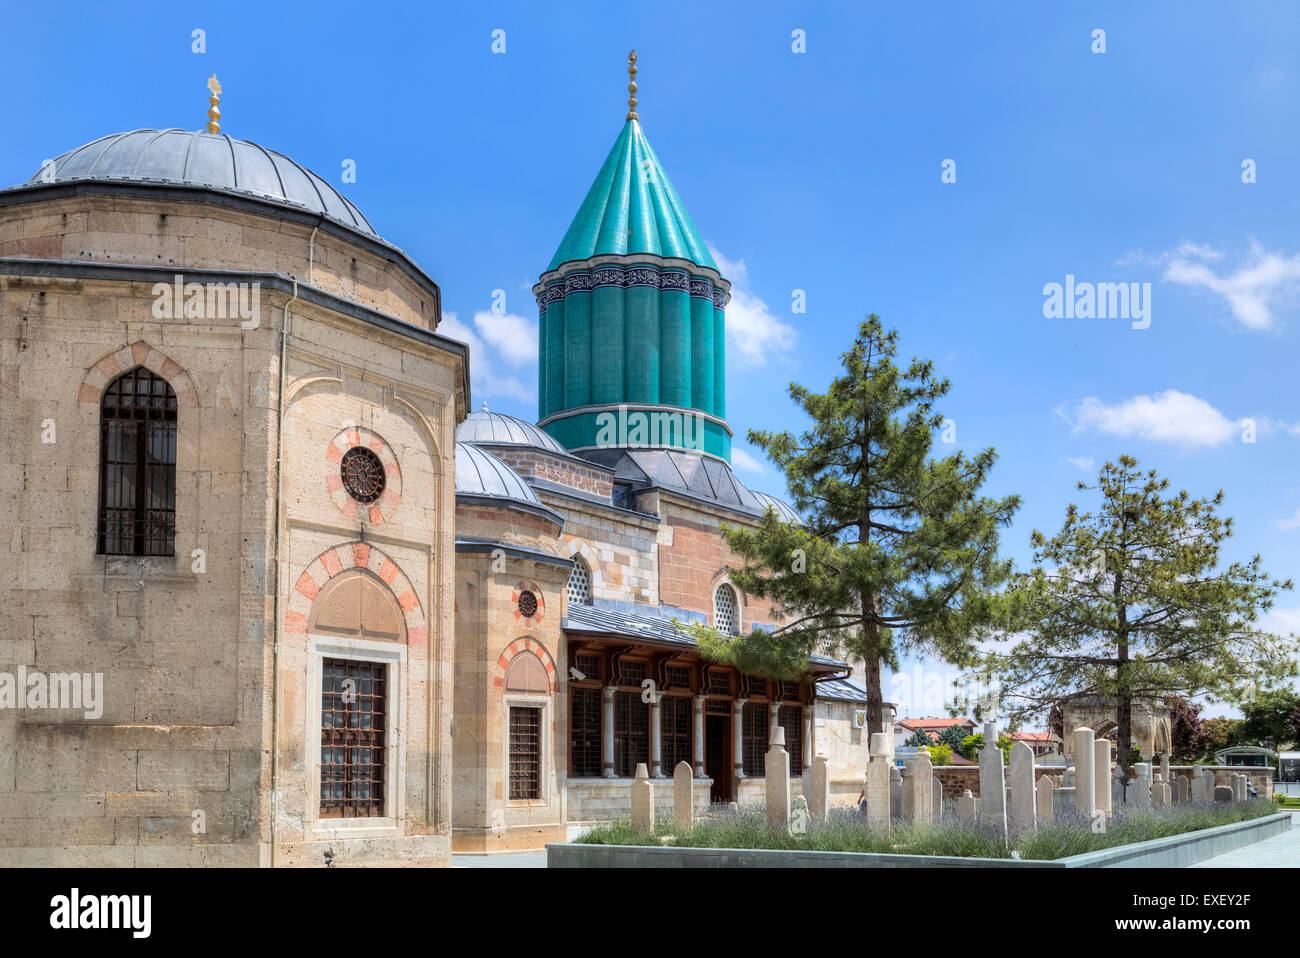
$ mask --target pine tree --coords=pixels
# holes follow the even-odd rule
[[[772,600],[784,624],[734,640],[699,625],[691,628],[705,654],[759,674],[798,670],[812,653],[846,654],[865,663],[868,731],[883,731],[882,663],[897,671],[900,651],[932,655],[960,665],[972,661],[976,635],[993,620],[989,594],[1010,576],[1010,563],[997,558],[999,527],[1008,523],[1020,503],[1016,496],[994,501],[977,495],[997,457],[991,448],[969,458],[961,453],[932,460],[933,433],[945,425],[933,404],[950,390],[948,380],[935,380],[931,363],[914,359],[905,371],[896,367],[897,335],[871,314],[843,358],[844,373],[821,395],[792,383],[788,394],[812,421],[799,437],[787,432],[749,431],[748,438],[784,472],[796,510],[804,517],[805,525],[784,524],[771,509],[758,529],[724,529],[725,540],[745,565],[732,571],[732,580],[750,595]]]
[[[1115,698],[1120,764],[1129,768],[1133,699],[1178,694],[1237,700],[1296,672],[1293,643],[1257,628],[1259,615],[1271,607],[1276,592],[1293,587],[1291,582],[1270,579],[1261,569],[1261,557],[1219,568],[1220,544],[1231,535],[1232,520],[1218,515],[1223,491],[1208,499],[1192,499],[1186,491],[1166,496],[1169,483],[1153,470],[1143,472],[1135,459],[1127,456],[1101,467],[1097,486],[1079,482],[1079,489],[1101,493],[1096,512],[1082,512],[1071,503],[1061,532],[1051,540],[1035,529],[1031,537],[1034,569],[1015,578],[1005,597],[1005,624],[1024,637],[1007,651],[992,653],[984,662],[1002,678],[1004,700],[1015,712],[1040,711],[1064,694],[1097,694]]]

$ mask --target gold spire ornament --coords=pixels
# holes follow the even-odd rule
[[[636,65],[637,55],[634,49],[628,54],[628,72],[630,81],[628,86],[629,98],[628,102],[629,110],[626,120],[635,120],[639,118],[636,110],[637,103],[636,94],[638,89],[635,80],[637,69]]]
[[[219,122],[221,115],[218,105],[220,95],[222,91],[219,81],[214,73],[206,84],[211,94],[210,99],[210,108],[208,112],[209,121],[206,128],[209,133],[217,134],[221,131]]]

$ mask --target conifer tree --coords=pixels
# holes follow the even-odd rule
[[[1004,702],[1015,712],[1040,711],[1065,694],[1098,694],[1115,699],[1120,763],[1129,769],[1133,700],[1142,696],[1201,695],[1238,702],[1296,672],[1293,642],[1260,629],[1257,622],[1278,591],[1292,588],[1292,582],[1272,579],[1262,571],[1260,556],[1220,568],[1219,547],[1231,534],[1232,520],[1218,515],[1224,492],[1207,499],[1192,499],[1186,491],[1166,495],[1170,483],[1154,470],[1142,471],[1136,459],[1123,455],[1117,463],[1104,463],[1095,486],[1080,482],[1077,488],[1101,494],[1095,511],[1083,512],[1071,503],[1061,532],[1050,540],[1036,529],[1031,535],[1034,569],[1016,576],[1005,596],[1006,626],[1023,636],[1005,652],[992,652],[984,662],[1002,678]]]
[[[784,523],[769,509],[759,529],[724,529],[725,540],[745,565],[732,571],[732,580],[749,595],[770,600],[782,618],[780,626],[732,639],[699,625],[690,627],[706,657],[731,662],[743,670],[773,676],[782,669],[796,673],[813,653],[846,654],[865,663],[868,731],[883,731],[882,664],[898,670],[900,652],[913,652],[964,665],[973,659],[974,641],[990,623],[994,604],[988,595],[1010,575],[1010,563],[997,558],[999,528],[1009,522],[1020,501],[1015,495],[997,501],[978,495],[997,456],[990,448],[970,458],[962,453],[932,459],[932,444],[945,422],[933,405],[950,390],[948,381],[934,378],[932,363],[915,359],[902,371],[895,364],[897,335],[872,314],[861,326],[852,347],[842,356],[844,371],[822,394],[792,383],[788,394],[812,421],[802,433],[750,431],[748,436],[783,472],[802,525]]]

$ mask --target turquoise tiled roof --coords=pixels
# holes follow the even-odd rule
[[[584,260],[599,255],[621,255],[641,253],[680,258],[714,269],[718,269],[690,216],[636,120],[627,121],[547,269],[552,270],[567,262]]]

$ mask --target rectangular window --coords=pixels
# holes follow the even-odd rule
[[[745,774],[752,777],[761,777],[765,775],[765,756],[768,745],[769,731],[769,713],[767,705],[748,703],[743,707],[742,718],[743,765]]]
[[[384,664],[325,658],[322,663],[321,761],[320,818],[378,817],[384,815],[385,721],[387,673]]]
[[[509,800],[536,800],[541,798],[541,769],[542,765],[541,742],[541,708],[511,706],[509,710]]]
[[[620,662],[619,667],[619,684],[625,686],[639,686],[647,677],[647,667],[645,662]]]
[[[661,771],[667,776],[672,776],[679,762],[693,763],[693,704],[690,698],[679,696],[665,696],[661,703]]]
[[[615,696],[614,771],[616,776],[630,778],[635,777],[637,763],[649,763],[649,704],[643,703],[639,692],[617,692]]]
[[[782,706],[778,715],[778,723],[785,731],[785,747],[790,757],[790,771],[792,776],[803,776],[803,710],[802,706],[786,704]]]
[[[708,674],[708,690],[709,694],[721,695],[732,695],[732,690],[731,673],[724,671],[715,669],[711,669]]]
[[[574,777],[599,777],[602,773],[602,737],[601,733],[602,695],[600,689],[571,688],[571,719],[570,723],[571,753],[569,776]]]

